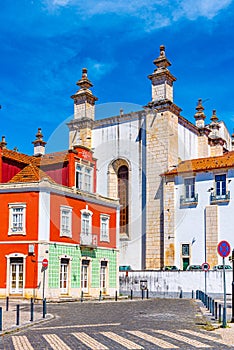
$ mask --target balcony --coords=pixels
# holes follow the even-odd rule
[[[218,195],[213,193],[211,193],[210,198],[210,203],[212,204],[216,204],[229,203],[230,199],[230,191],[227,191],[226,194],[222,195]]]
[[[89,248],[93,249],[97,247],[98,240],[98,236],[96,234],[88,233],[80,233],[80,247]]]
[[[180,195],[180,206],[183,207],[187,207],[196,206],[198,203],[198,195],[197,193],[192,197],[188,197],[188,198],[182,195],[181,197]]]

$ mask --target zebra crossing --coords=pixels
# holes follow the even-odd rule
[[[66,350],[72,350],[82,348],[93,350],[106,350],[116,348],[116,346],[122,349],[130,349],[134,350],[154,348],[155,349],[183,349],[183,346],[189,345],[191,349],[201,349],[205,348],[216,349],[221,345],[225,346],[224,342],[219,338],[207,334],[203,332],[195,331],[186,329],[182,329],[175,332],[164,330],[151,330],[147,331],[129,330],[122,331],[121,335],[111,331],[100,331],[91,335],[88,334],[82,331],[70,333],[70,335],[75,340],[71,342],[73,347],[69,344],[67,338],[62,340],[62,335],[58,335],[53,333],[43,334],[42,338],[45,343],[41,343],[40,348],[38,348],[38,344],[34,348],[33,340],[24,335],[15,335],[11,337],[12,342],[11,349],[18,350],[37,350],[41,349]],[[74,341],[76,345],[74,349]]]

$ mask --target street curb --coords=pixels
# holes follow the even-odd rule
[[[56,317],[55,316],[51,314],[47,314],[45,319],[40,319],[32,322],[28,321],[29,323],[22,324],[22,325],[12,327],[0,332],[0,337],[6,335],[6,334],[10,334],[21,331],[21,330],[40,324],[51,320]]]

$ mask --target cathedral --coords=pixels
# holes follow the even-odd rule
[[[175,265],[182,270],[191,264],[201,264],[206,261],[212,266],[219,262],[217,246],[221,239],[227,239],[234,246],[232,228],[234,223],[231,219],[232,197],[231,189],[234,166],[233,140],[224,123],[217,118],[215,109],[211,117],[206,117],[201,99],[198,99],[193,124],[181,115],[181,108],[174,103],[173,93],[175,77],[170,71],[171,64],[166,55],[165,48],[162,44],[158,57],[153,62],[156,68],[148,77],[151,82],[152,94],[150,101],[139,111],[125,114],[122,109],[118,115],[99,120],[95,120],[95,104],[98,99],[91,90],[93,86],[88,77],[87,68],[83,68],[81,78],[77,83],[78,91],[71,96],[74,102],[74,118],[68,123],[69,133],[69,149],[81,146],[93,151],[93,156],[97,161],[97,193],[112,198],[118,198],[120,203],[119,224],[118,232],[119,264],[135,270],[148,269],[161,269],[167,265]],[[82,170],[77,169],[78,177],[82,177]]]

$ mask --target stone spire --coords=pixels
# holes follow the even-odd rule
[[[209,126],[209,127],[211,130],[211,134],[208,136],[211,138],[218,138],[219,136],[219,132],[220,126],[218,122],[218,118],[216,114],[216,110],[213,110],[213,113],[211,118],[211,122]]]
[[[0,143],[0,147],[3,148],[1,149],[6,148],[7,142],[5,140],[5,136],[2,136],[2,141]]]
[[[94,120],[94,115],[95,109],[94,105],[98,98],[93,95],[91,90],[89,89],[94,86],[88,78],[87,72],[87,68],[83,68],[82,71],[82,76],[80,80],[76,83],[80,88],[75,94],[70,97],[74,100],[74,119],[78,119],[87,118]]]
[[[154,102],[168,100],[172,102],[173,102],[173,82],[177,80],[176,79],[170,72],[168,68],[171,64],[169,60],[167,58],[165,54],[165,46],[161,44],[160,49],[160,53],[159,57],[154,60],[153,62],[156,66],[156,68],[152,74],[148,76],[152,83],[152,101],[156,101]]]
[[[205,119],[206,117],[204,113],[204,108],[202,104],[202,99],[199,99],[198,102],[196,109],[197,111],[194,116],[194,117],[196,121],[196,126],[200,129],[201,129],[205,127]]]
[[[45,154],[45,147],[46,143],[43,139],[43,134],[42,136],[41,128],[38,128],[38,131],[36,135],[34,136],[36,136],[36,140],[32,142],[34,145],[34,156],[41,156]]]
[[[220,137],[220,133],[219,132],[220,126],[218,120],[218,118],[216,114],[216,110],[213,110],[211,120],[211,122],[209,126],[210,132],[209,136],[210,154],[212,156],[218,156],[223,155],[223,151],[225,143],[225,141],[224,139]]]

